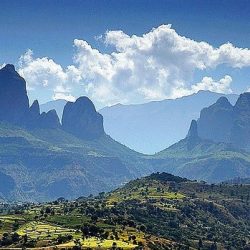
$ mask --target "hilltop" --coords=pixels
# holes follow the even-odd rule
[[[130,182],[120,188],[108,193],[100,193],[97,197],[82,197],[73,201],[68,201],[62,198],[52,202],[40,204],[30,204],[7,206],[1,210],[0,220],[3,226],[0,230],[0,234],[7,232],[0,243],[6,247],[29,247],[48,246],[61,248],[70,247],[91,247],[91,249],[130,249],[205,249],[230,249],[234,250],[243,249],[248,249],[250,242],[249,233],[250,185],[234,185],[226,184],[210,185],[203,182],[192,181],[165,173],[155,173],[150,175]]]

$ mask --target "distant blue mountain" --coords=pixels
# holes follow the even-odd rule
[[[63,112],[64,106],[66,105],[67,101],[62,99],[57,99],[59,100],[50,101],[46,103],[40,105],[40,108],[41,112],[47,112],[51,110],[55,109],[60,119],[61,120]]]
[[[199,91],[198,93],[188,96],[172,100],[170,99],[160,101],[156,101],[143,104],[133,105],[124,105],[118,104],[110,107],[106,107],[98,111],[104,116],[104,126],[106,133],[116,140],[137,151],[150,154],[157,152],[173,144],[186,136],[191,120],[199,118],[200,111],[205,107],[209,106],[216,102],[220,97],[225,96],[234,105],[238,97],[238,95],[233,94],[225,95],[208,91]]]
[[[216,103],[206,108],[201,111],[200,117],[197,122],[198,126],[198,133],[201,138],[217,142],[232,143],[235,147],[244,149],[249,151],[250,149],[250,93],[247,92],[240,94],[240,95],[235,105],[231,105],[228,100],[224,97],[219,98]]]

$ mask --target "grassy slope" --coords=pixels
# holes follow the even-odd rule
[[[145,160],[141,160],[140,154],[135,152],[116,142],[106,135],[97,140],[91,141],[83,141],[59,129],[55,130],[44,129],[29,131],[16,127],[4,124],[0,124],[0,156],[1,158],[0,171],[10,176],[15,180],[17,187],[14,192],[5,194],[6,196],[23,200],[26,200],[28,196],[38,197],[40,199],[56,198],[60,196],[64,196],[71,198],[92,193],[97,193],[105,190],[109,190],[134,177],[149,172],[147,164],[144,164]],[[51,198],[48,193],[52,193]],[[66,196],[68,192],[71,196]]]
[[[190,141],[187,137],[179,142],[164,150],[158,153],[154,157],[159,171],[167,171],[171,173],[193,179],[205,180],[211,182],[219,182],[238,176],[245,177],[250,175],[250,160],[249,153],[245,151],[233,148],[230,144],[220,143],[216,143],[206,140],[202,140],[198,138],[194,141]]]
[[[164,150],[153,156],[146,156],[138,153],[122,145],[106,135],[97,140],[89,141],[81,140],[59,129],[42,129],[29,131],[16,127],[4,124],[0,124],[0,155],[1,159],[0,172],[11,176],[16,182],[15,192],[11,191],[0,194],[0,197],[8,197],[21,200],[26,200],[30,197],[37,197],[38,201],[50,198],[54,199],[60,196],[71,198],[112,189],[136,177],[145,175],[155,171],[163,171],[190,178],[204,180],[211,182],[219,182],[237,177],[245,177],[250,176],[250,158],[248,153],[232,148],[230,145],[222,143],[215,143],[203,140],[190,141],[185,139]],[[11,137],[7,141],[3,138]]]

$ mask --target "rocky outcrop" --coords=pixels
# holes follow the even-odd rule
[[[30,107],[30,114],[34,119],[38,119],[40,114],[40,108],[39,104],[37,100],[36,99]]]
[[[50,129],[60,128],[61,126],[58,116],[55,110],[51,110],[46,113],[47,112],[43,112],[40,116],[39,121],[39,125],[38,123],[37,127],[44,128],[52,128]]]
[[[242,94],[241,94],[236,103],[234,107],[234,116],[233,118],[234,120],[231,132],[231,136],[230,139],[233,144],[241,148],[243,148],[250,149],[250,93],[244,93]]]
[[[74,102],[69,102],[65,105],[62,118],[62,126],[64,130],[72,134],[73,134],[79,138],[89,140],[96,139],[100,137],[104,134],[103,121],[103,117],[96,110],[94,106],[90,99],[86,97],[80,97]]]
[[[223,142],[229,142],[230,140],[230,135],[233,124],[233,107],[230,103],[226,97],[222,97],[217,100],[217,102],[209,107],[202,109],[201,114],[200,112],[200,117],[198,120],[198,133],[201,138],[208,139],[218,142],[222,141]]]
[[[197,122],[198,132],[199,136],[203,139],[208,139],[217,142],[224,142],[233,144],[236,147],[249,150],[250,148],[250,93],[242,93],[239,97],[235,105],[233,107],[225,97],[219,98],[217,102],[209,107],[202,110],[200,114],[200,117]]]
[[[198,135],[197,121],[196,120],[192,120],[188,133],[186,137],[187,145],[188,150],[192,149],[200,140],[199,136]]]
[[[37,100],[36,99],[30,107],[29,112],[29,116],[27,122],[27,127],[30,128],[36,128],[39,124],[40,113],[40,109],[39,104]]]
[[[187,138],[196,138],[198,137],[197,122],[196,120],[192,120],[187,136]]]
[[[61,126],[59,119],[55,110],[40,114],[40,108],[39,104],[36,99],[29,108],[29,101],[28,99],[25,80],[16,72],[13,65],[8,64],[0,70],[0,121],[3,121],[30,129],[39,128],[57,128]]]
[[[6,121],[15,124],[19,125],[23,125],[27,116],[29,112],[29,102],[26,89],[26,83],[24,79],[16,72],[13,65],[8,64],[0,70],[0,121]]]

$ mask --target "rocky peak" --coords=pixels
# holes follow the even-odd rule
[[[191,124],[190,125],[189,132],[188,130],[187,138],[196,138],[198,137],[198,133],[197,122],[196,120],[192,120]]]
[[[19,125],[23,125],[25,119],[28,114],[29,110],[29,103],[26,88],[26,83],[24,79],[15,71],[15,66],[8,64],[0,70],[0,120],[10,122]]]
[[[233,107],[230,103],[226,97],[220,97],[215,104],[201,110],[200,117],[198,120],[198,133],[201,138],[215,141],[220,142],[220,141],[224,142],[227,142],[231,139],[229,139],[233,121]]]
[[[234,145],[239,147],[241,148],[250,149],[250,93],[248,92],[247,92],[240,95],[234,107],[234,123],[231,132],[231,141]]]
[[[197,122],[196,120],[192,120],[188,133],[186,137],[187,145],[187,149],[190,150],[198,144],[196,143],[200,141],[200,139],[198,135]]]
[[[35,100],[32,104],[29,109],[29,114],[26,120],[26,125],[27,127],[33,129],[31,128],[35,128],[39,126],[40,113],[40,109],[39,104],[37,100]]]
[[[54,129],[55,128],[59,128],[61,126],[58,115],[57,114],[55,109],[49,111],[47,112],[48,113],[44,112],[40,115],[38,127],[43,128],[50,128]]]
[[[216,101],[216,105],[221,107],[228,108],[229,108],[229,109],[233,107],[226,97],[221,97]]]
[[[14,65],[10,64],[6,64],[2,69],[3,71],[7,71],[16,73]]]
[[[38,116],[36,115],[40,115],[40,108],[38,100],[35,100],[30,107],[30,111],[31,115]]]
[[[103,117],[96,110],[94,105],[90,99],[86,97],[80,97],[74,102],[67,102],[64,108],[62,119],[62,126],[64,130],[75,135],[80,138],[90,140],[98,138],[104,134],[103,121]]]
[[[250,114],[250,92],[246,92],[246,93],[241,94],[238,99],[235,105],[235,110],[240,111],[244,111],[244,110],[249,112]]]

